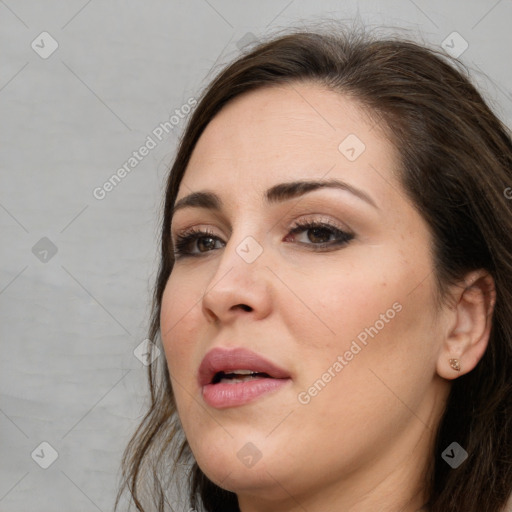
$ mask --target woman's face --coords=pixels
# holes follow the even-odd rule
[[[176,203],[192,193],[206,192],[217,195],[217,208],[207,202],[177,209],[172,222],[173,241],[191,229],[208,233],[183,245],[165,289],[162,305],[161,332],[178,411],[187,438],[199,466],[214,483],[237,493],[241,506],[265,501],[311,503],[314,495],[356,501],[390,480],[412,482],[431,450],[432,432],[442,410],[445,384],[434,372],[443,322],[436,322],[435,286],[429,229],[405,194],[395,175],[399,160],[396,151],[353,100],[310,83],[256,90],[232,101],[212,120],[197,143],[178,192]],[[281,379],[257,377],[239,383],[227,374],[222,382],[213,384],[211,373],[201,374],[210,384],[202,386],[198,369],[209,351],[220,348],[229,352],[236,348],[248,349],[283,370]],[[291,182],[335,182],[345,184],[338,187],[287,187],[292,193],[277,193],[274,187]],[[243,362],[238,369],[261,371],[256,363]],[[235,369],[220,358],[227,371]]]

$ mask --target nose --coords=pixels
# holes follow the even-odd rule
[[[214,323],[227,323],[235,321],[237,317],[249,315],[254,319],[263,319],[270,313],[272,306],[271,273],[267,267],[268,259],[264,250],[253,260],[254,254],[249,258],[244,249],[256,250],[254,238],[249,246],[244,241],[232,243],[236,240],[232,236],[231,239],[222,250],[222,254],[218,261],[218,265],[207,285],[202,301],[202,310],[207,319]]]

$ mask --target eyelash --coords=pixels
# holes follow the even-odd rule
[[[337,236],[337,240],[315,244],[314,243],[308,244],[301,242],[298,243],[302,245],[311,246],[312,251],[321,251],[334,246],[342,247],[347,245],[355,237],[354,233],[344,231],[328,222],[308,221],[296,221],[290,230],[290,234],[295,234],[317,228],[326,229],[331,232],[329,236],[333,235]],[[196,253],[190,251],[190,245],[201,238],[210,238],[220,241],[220,238],[208,229],[202,229],[192,228],[177,235],[176,239],[174,255],[176,259],[187,257],[200,257],[212,251],[208,251]]]

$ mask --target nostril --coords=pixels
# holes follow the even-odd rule
[[[239,304],[238,306],[242,308],[245,311],[251,311],[252,309],[251,307],[244,304]]]

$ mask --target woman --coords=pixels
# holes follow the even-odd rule
[[[385,40],[354,32],[334,35],[303,32],[290,34],[259,45],[223,70],[207,89],[188,124],[168,179],[163,223],[161,264],[156,286],[150,338],[162,343],[166,361],[150,367],[151,407],[129,445],[124,460],[125,485],[139,511],[173,509],[166,492],[181,465],[193,463],[188,490],[191,508],[210,511],[276,511],[503,512],[512,489],[511,434],[512,266],[512,206],[507,191],[512,184],[512,144],[509,134],[464,74],[438,53],[406,40]]]

